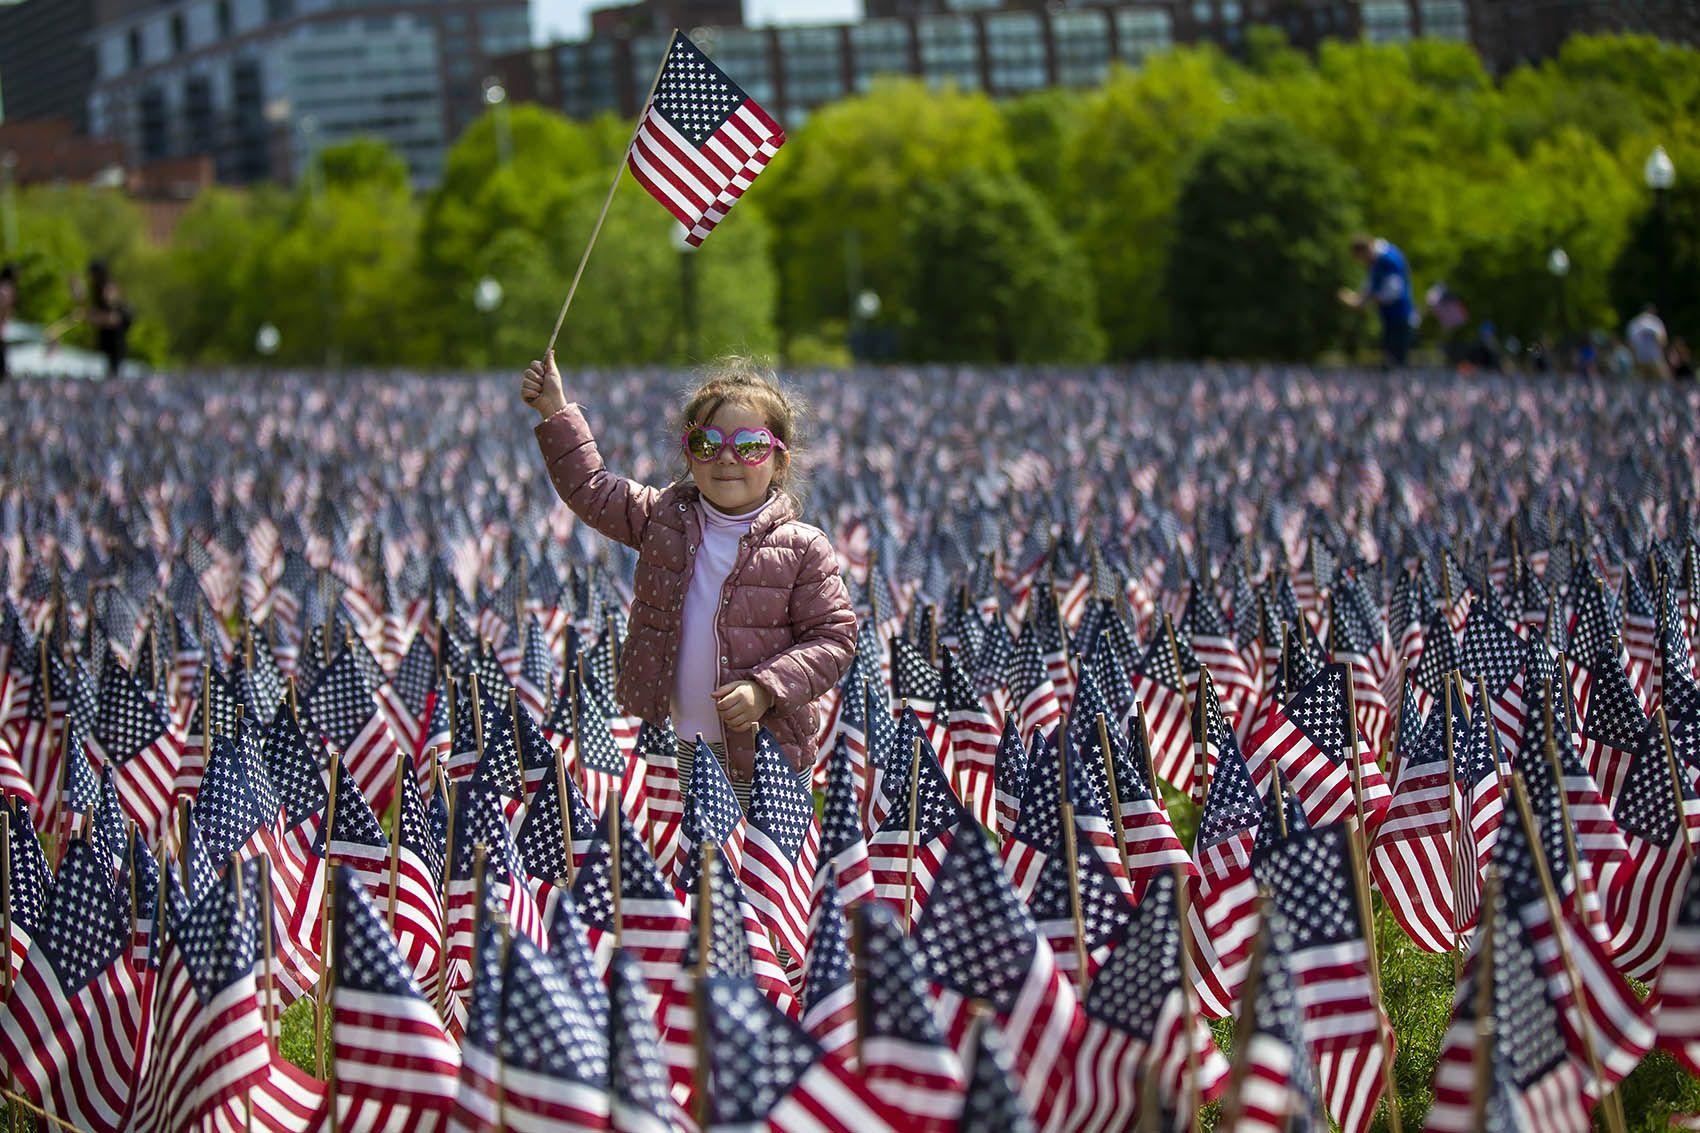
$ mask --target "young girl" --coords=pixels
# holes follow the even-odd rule
[[[798,408],[769,375],[742,359],[727,360],[685,399],[678,426],[684,474],[664,489],[640,485],[606,470],[580,406],[567,403],[553,353],[530,364],[522,379],[522,398],[543,417],[535,432],[555,490],[583,522],[639,552],[629,626],[615,692],[626,710],[656,725],[670,714],[680,741],[680,785],[688,787],[696,736],[708,742],[727,770],[746,812],[754,761],[754,735],[759,724],[769,728],[801,776],[812,769],[819,720],[814,702],[836,684],[853,660],[857,622],[831,546],[824,532],[797,520],[795,454]]]

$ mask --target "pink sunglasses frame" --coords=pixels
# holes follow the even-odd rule
[[[731,447],[734,458],[746,466],[758,467],[771,458],[774,451],[788,452],[788,446],[767,428],[736,430],[729,436],[717,427],[693,424],[687,427],[680,439],[681,446],[690,460],[699,463],[710,463],[718,459],[722,452]],[[739,434],[765,436],[772,446],[767,454],[756,460],[747,460],[739,454],[733,442]],[[719,443],[713,456],[702,458],[692,451],[689,441],[691,434],[700,429],[705,433],[719,437]]]

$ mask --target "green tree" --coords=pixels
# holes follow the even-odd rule
[[[1679,173],[1678,180],[1666,193],[1662,209],[1642,195],[1621,252],[1610,274],[1610,292],[1619,320],[1630,318],[1647,302],[1658,303],[1671,336],[1685,336],[1691,345],[1700,343],[1700,147],[1677,150],[1674,157]]]
[[[1167,276],[1175,345],[1185,354],[1292,359],[1313,358],[1332,342],[1341,324],[1335,291],[1346,278],[1346,242],[1355,220],[1347,167],[1281,118],[1238,119],[1223,126],[1203,147],[1186,175],[1176,212],[1174,246]]]
[[[912,255],[901,308],[906,354],[917,359],[1013,363],[1094,360],[1102,354],[1103,337],[1095,321],[1091,283],[1084,260],[1034,190],[1014,174],[967,170],[923,187],[911,209],[903,235]]]
[[[186,361],[206,364],[242,361],[252,356],[257,328],[268,318],[266,295],[270,287],[266,271],[266,253],[281,234],[289,199],[276,189],[235,190],[216,187],[201,194],[178,223],[169,246],[161,256],[152,282],[158,315],[164,325],[171,355]]]
[[[1125,358],[1151,354],[1165,348],[1168,308],[1163,296],[1179,172],[1198,145],[1233,111],[1232,64],[1211,48],[1189,48],[1154,58],[1138,73],[1119,69],[1083,102],[1079,125],[1065,149],[1065,171],[1056,212],[1085,252],[1111,357]]]
[[[824,322],[848,316],[852,276],[882,294],[907,273],[912,257],[899,222],[922,187],[961,170],[1014,171],[1015,164],[1007,126],[989,97],[952,89],[932,90],[918,81],[894,80],[878,83],[870,93],[820,108],[775,158],[754,192],[776,227],[775,254],[783,291],[781,318],[793,334],[814,331]]]

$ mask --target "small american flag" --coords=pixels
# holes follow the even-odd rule
[[[908,1129],[950,1131],[962,1101],[962,1066],[954,1049],[945,1041],[931,1008],[928,982],[911,942],[895,915],[884,905],[868,902],[858,907],[859,959],[862,971],[860,1002],[863,1023],[860,1038],[860,1070],[871,1091],[903,1115]]]
[[[1237,1097],[1223,1100],[1224,1124],[1231,1114],[1237,1114],[1237,1121],[1230,1126],[1240,1133],[1326,1133],[1327,1121],[1321,1114],[1319,1089],[1312,1051],[1305,1037],[1304,1020],[1290,958],[1293,945],[1291,928],[1272,902],[1265,904],[1262,930],[1264,943],[1255,998],[1244,1007],[1251,1030],[1242,1052],[1235,1050],[1244,1076]]]
[[[810,792],[794,771],[773,735],[764,727],[757,732],[749,814],[740,878],[754,907],[789,957],[794,972],[800,976],[806,955],[811,886],[819,853],[821,830]]]
[[[181,756],[180,748],[170,729],[166,715],[148,699],[131,674],[115,663],[106,666],[100,697],[100,709],[89,743],[99,758],[114,769],[115,781],[127,815],[140,826],[151,841],[163,835],[170,813],[173,784]]]
[[[1646,981],[1658,971],[1669,945],[1669,929],[1694,856],[1684,818],[1685,803],[1694,790],[1667,755],[1658,723],[1649,720],[1617,801],[1616,817],[1628,844],[1629,864],[1609,874],[1605,913],[1613,931],[1610,946],[1615,967],[1629,977]]]
[[[929,743],[921,735],[913,709],[905,711],[906,733],[898,763],[885,778],[890,809],[867,843],[875,893],[901,915],[917,916],[927,900],[941,863],[948,857],[956,830],[973,822],[952,789]],[[910,823],[910,801],[913,793],[916,814]],[[919,760],[913,757],[917,740],[920,746]]]
[[[1204,1021],[1193,1010],[1183,986],[1181,925],[1174,872],[1154,874],[1137,909],[1130,909],[1112,940],[1107,962],[1096,972],[1081,1001],[1086,1023],[1074,1072],[1071,1107],[1076,1111],[1074,1128],[1085,1133],[1103,1133],[1130,1128],[1136,1123],[1148,1080],[1157,1085],[1156,1112],[1180,1112],[1187,1100],[1199,1105],[1217,1098],[1226,1083],[1228,1069]],[[1155,1069],[1154,1078],[1146,1079],[1147,1068]]]
[[[826,1052],[851,1052],[857,1035],[858,1001],[852,966],[848,922],[833,867],[828,863],[822,867],[822,883],[810,923],[810,949],[805,966],[800,1003],[802,1025]]]
[[[578,990],[537,945],[523,935],[516,935],[506,949],[506,964],[502,981],[500,1032],[502,1128],[517,1130],[556,1128],[596,1129],[606,1126],[610,1112],[606,1035],[597,1025]]]
[[[612,1127],[622,1133],[671,1133],[676,1127],[676,1105],[671,1098],[665,1065],[662,1061],[653,1000],[640,963],[632,953],[621,948],[612,956],[608,972],[609,1016],[608,1033]]]
[[[1022,797],[1025,793],[1028,774],[1028,755],[1013,713],[1006,720],[999,742],[995,763],[994,794],[996,806],[995,831],[1001,839],[1009,839],[1018,823]],[[1041,738],[1035,733],[1035,744]]]
[[[340,866],[334,919],[336,981],[332,995],[332,1030],[339,1124],[343,1128],[440,1128],[452,1110],[461,1056],[412,976],[412,967],[399,952],[381,916],[351,870]]]
[[[116,900],[108,851],[80,838],[68,847],[33,948],[0,1014],[0,1057],[16,1087],[34,1103],[66,1123],[92,1131],[114,1131],[121,1128],[132,1089],[138,1038],[142,1028],[141,979],[125,956],[130,943],[129,910]]]
[[[813,901],[819,902],[828,884],[837,889],[839,901],[846,906],[873,893],[873,884],[867,846],[858,809],[858,774],[846,735],[842,731],[829,757],[825,797],[820,823],[820,845],[813,884]]]
[[[1453,815],[1459,814],[1456,790],[1449,787],[1444,710],[1435,712],[1424,726],[1413,698],[1408,694],[1400,720],[1400,773],[1387,814],[1375,833],[1369,860],[1372,876],[1395,918],[1422,950],[1438,953],[1450,952],[1457,944],[1456,933],[1465,923],[1456,912],[1454,863],[1461,859],[1453,840],[1470,836],[1468,826],[1459,819],[1455,832]],[[1462,737],[1468,729],[1459,704],[1453,700],[1453,736]]]

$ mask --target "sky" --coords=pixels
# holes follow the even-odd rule
[[[782,23],[818,23],[851,22],[861,18],[861,0],[744,0],[746,22],[755,25]],[[534,42],[545,43],[562,39],[580,39],[588,34],[588,11],[594,7],[616,6],[622,0],[531,0]]]

